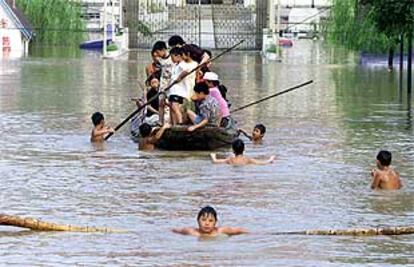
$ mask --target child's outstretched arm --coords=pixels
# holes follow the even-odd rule
[[[187,228],[174,228],[171,230],[175,233],[184,235],[188,235],[199,236],[199,232],[195,230],[196,229],[189,227],[185,227]]]
[[[247,131],[241,128],[240,129],[239,127],[238,132],[243,134],[245,136],[250,140],[252,140],[252,136],[247,133]]]
[[[275,155],[271,156],[268,160],[264,161],[254,159],[250,159],[250,163],[252,164],[261,165],[266,165],[272,163],[273,163],[273,161],[277,158],[274,156]]]
[[[224,159],[217,159],[216,155],[215,153],[211,153],[210,156],[212,160],[213,163],[218,164],[225,163],[229,163],[229,159],[228,158]]]
[[[114,131],[114,129],[110,127],[106,127],[104,128],[99,130],[95,129],[94,129],[92,133],[93,137],[96,137],[107,134],[108,133],[113,133]]]
[[[229,235],[234,235],[247,234],[249,233],[247,229],[242,228],[238,227],[220,227],[218,232]]]
[[[155,137],[156,141],[160,139],[164,133],[166,129],[167,129],[171,128],[171,124],[167,123],[165,123],[158,131],[155,135]]]
[[[199,123],[189,127],[188,130],[189,131],[191,132],[208,124],[208,120],[206,119],[204,119]]]

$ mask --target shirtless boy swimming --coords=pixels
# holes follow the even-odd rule
[[[370,172],[373,179],[371,186],[372,189],[386,189],[391,190],[400,189],[402,186],[399,173],[394,170],[390,165],[391,164],[392,156],[391,152],[385,150],[381,150],[378,154],[376,158],[376,164],[378,169],[374,169]]]
[[[225,159],[217,159],[215,153],[211,153],[210,155],[213,162],[214,163],[224,163],[234,165],[247,165],[249,164],[264,165],[272,163],[275,159],[274,155],[269,158],[268,160],[262,161],[251,158],[248,157],[243,155],[244,149],[244,142],[240,139],[238,139],[234,141],[232,145],[234,156],[231,156]]]
[[[139,145],[138,143],[139,150],[141,150],[150,151],[155,149],[155,145],[159,140],[162,136],[164,134],[165,130],[171,128],[171,125],[168,123],[166,123],[160,128],[156,131],[155,129],[153,132],[153,128],[147,123],[143,123],[139,128],[141,138],[139,140]]]
[[[198,228],[187,227],[185,228],[174,228],[172,231],[175,233],[186,235],[190,235],[200,237],[215,237],[221,234],[230,235],[228,236],[235,235],[245,234],[249,232],[245,229],[237,227],[216,227],[217,219],[217,214],[214,208],[210,207],[211,206],[206,206],[199,211],[197,218]]]
[[[263,143],[263,139],[266,131],[266,127],[262,124],[256,124],[254,128],[251,135],[247,133],[247,131],[243,129],[240,128],[238,131],[244,135],[255,144],[261,144]]]

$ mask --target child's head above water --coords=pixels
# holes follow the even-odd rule
[[[95,126],[99,125],[100,123],[104,121],[104,117],[102,113],[98,112],[95,112],[92,116],[91,118],[94,125]]]
[[[263,135],[264,137],[266,131],[266,127],[262,124],[257,124],[256,126],[255,124],[255,128],[254,126],[252,137],[253,135],[253,139],[256,139],[263,138]]]
[[[151,134],[152,128],[148,123],[144,123],[139,126],[139,131],[142,137],[147,137]]]
[[[391,152],[385,150],[381,150],[377,155],[376,160],[383,166],[389,166],[391,164],[392,156]]]
[[[243,141],[241,139],[237,139],[232,143],[232,147],[233,151],[236,156],[241,155],[243,154],[245,146]]]
[[[206,206],[201,209],[198,214],[197,219],[197,220],[199,227],[200,232],[205,233],[209,233],[213,231],[217,222],[217,214],[214,208],[210,207],[211,206]]]

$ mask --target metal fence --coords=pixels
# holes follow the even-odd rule
[[[256,50],[261,49],[262,43],[262,30],[266,24],[266,1],[261,0],[257,0],[256,5],[246,6],[239,4],[240,1],[223,1],[223,4],[216,4],[219,1],[215,1],[211,5],[211,1],[171,0],[125,0],[125,10],[126,26],[130,28],[129,44],[130,48],[150,48],[156,40],[167,40],[172,35],[179,34],[189,43],[194,43],[204,48],[213,49],[220,49],[229,47],[243,39],[246,41],[238,49],[251,50]]]

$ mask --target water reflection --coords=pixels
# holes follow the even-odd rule
[[[317,43],[304,41],[283,52],[284,63],[264,63],[259,54],[239,52],[224,56],[215,64],[214,69],[228,88],[234,108],[314,78],[314,84],[234,114],[240,126],[250,129],[259,121],[267,126],[265,145],[257,146],[247,142],[246,154],[253,157],[275,154],[279,157],[273,165],[242,168],[210,164],[208,152],[140,152],[129,137],[129,130],[126,126],[103,145],[90,144],[91,114],[98,110],[104,113],[107,123],[114,127],[136,108],[129,99],[141,93],[135,81],[144,81],[145,65],[150,61],[149,52],[134,52],[114,61],[103,61],[97,54],[83,53],[62,58],[59,52],[48,57],[35,56],[16,61],[2,61],[0,69],[0,145],[0,210],[4,213],[32,216],[59,223],[104,226],[129,230],[128,234],[118,235],[59,233],[1,234],[0,255],[2,262],[18,265],[32,265],[40,262],[46,265],[118,265],[253,266],[260,260],[260,266],[336,266],[397,265],[412,264],[413,236],[360,238],[352,237],[328,237],[270,236],[266,234],[283,231],[395,225],[410,225],[414,212],[412,178],[414,174],[411,107],[407,109],[405,95],[401,102],[396,75],[381,69],[366,69],[355,64],[355,55]],[[171,234],[171,228],[195,225],[198,209],[206,205],[213,205],[219,213],[219,225],[243,226],[256,234],[206,242]],[[383,148],[393,151],[393,164],[401,174],[405,187],[399,192],[373,192],[368,188],[371,181],[369,172],[375,163],[375,154]],[[230,150],[224,149],[219,153],[228,154]],[[35,250],[36,254],[28,255],[27,251]]]

